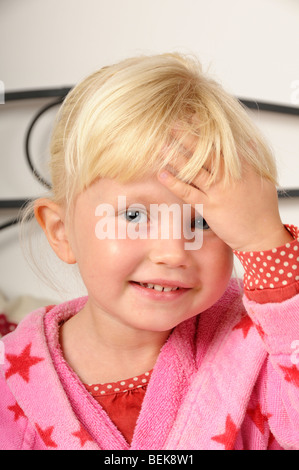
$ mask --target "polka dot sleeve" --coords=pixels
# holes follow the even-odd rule
[[[234,253],[243,265],[245,271],[244,276],[244,292],[247,297],[260,303],[275,302],[281,302],[299,293],[299,232],[298,228],[292,225],[284,225],[293,236],[294,240],[280,247],[265,251],[257,252],[250,252],[234,251]]]

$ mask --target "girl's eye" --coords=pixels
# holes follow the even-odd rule
[[[125,211],[124,215],[126,219],[128,222],[143,223],[147,221],[147,214],[146,214],[139,209],[129,209]]]
[[[194,218],[191,221],[191,230],[200,229],[204,230],[208,230],[210,228],[209,226],[203,217],[199,216],[200,217]]]

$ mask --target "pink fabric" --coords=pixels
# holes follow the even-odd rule
[[[2,338],[5,349],[5,362],[1,365],[0,382],[1,399],[0,410],[0,449],[105,449],[109,450],[164,449],[299,449],[299,365],[294,362],[294,341],[299,339],[299,296],[277,303],[258,304],[240,295],[238,285],[232,281],[223,297],[210,309],[176,327],[161,351],[153,371],[130,446],[102,408],[90,394],[64,360],[59,345],[59,323],[81,310],[87,298],[81,298],[56,306],[37,310],[24,319],[16,330]]]

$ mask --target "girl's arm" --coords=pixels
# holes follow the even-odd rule
[[[264,388],[266,395],[264,400],[266,404],[268,421],[271,431],[283,448],[290,449],[299,449],[299,229],[294,226],[285,226],[293,236],[292,241],[282,246],[270,250],[259,252],[234,252],[240,260],[245,270],[244,279],[244,293],[243,302],[269,354],[267,369],[264,379]]]

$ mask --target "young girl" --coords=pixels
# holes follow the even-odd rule
[[[94,73],[71,91],[61,109],[54,129],[51,149],[52,197],[39,199],[34,204],[35,215],[56,255],[66,263],[77,264],[89,295],[59,305],[42,308],[28,315],[14,331],[3,338],[5,357],[1,366],[0,445],[1,449],[100,449],[104,450],[171,449],[299,449],[299,322],[299,244],[297,227],[283,225],[278,212],[275,165],[268,148],[238,102],[202,72],[196,61],[174,54],[133,58]],[[244,292],[236,280],[231,280],[234,252],[244,265]]]

